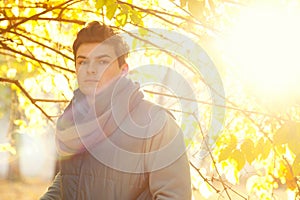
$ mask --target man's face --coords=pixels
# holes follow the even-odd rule
[[[107,44],[93,43],[84,43],[78,48],[75,60],[76,72],[79,88],[84,95],[92,96],[100,92],[103,87],[108,86],[109,82],[121,75],[122,71],[127,69],[127,63],[119,67],[118,60],[113,47]]]

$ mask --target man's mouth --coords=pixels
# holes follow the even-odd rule
[[[83,82],[90,83],[98,83],[100,81],[98,80],[92,79],[88,79]]]

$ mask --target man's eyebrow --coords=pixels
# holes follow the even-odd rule
[[[79,58],[86,59],[87,57],[79,55],[80,56],[75,57],[78,59]]]
[[[104,55],[100,55],[95,57],[96,59],[100,59],[104,57],[106,57],[113,58],[111,56],[107,54],[102,54]],[[85,56],[80,55],[76,57],[78,58],[76,59],[82,58],[83,59],[87,59],[87,57]]]
[[[104,55],[100,55],[95,57],[96,59],[100,59],[104,57],[106,57],[113,58],[111,56],[107,54],[102,54]]]

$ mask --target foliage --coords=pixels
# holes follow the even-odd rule
[[[5,0],[0,3],[0,80],[3,84],[0,88],[1,94],[0,113],[8,112],[3,105],[9,105],[9,89],[2,86],[6,84],[17,93],[22,113],[21,118],[14,121],[24,133],[37,134],[51,122],[52,124],[72,97],[72,91],[76,86],[73,58],[71,46],[77,31],[85,25],[86,21],[99,20],[111,25],[124,32],[137,28],[140,34],[146,34],[151,31],[148,27],[158,27],[177,31],[185,34],[206,48],[216,62],[223,81],[226,92],[225,100],[226,117],[223,123],[224,128],[212,150],[208,145],[209,154],[204,159],[209,162],[209,166],[201,166],[202,160],[198,160],[199,150],[205,146],[200,127],[204,129],[204,136],[211,118],[210,111],[212,106],[210,94],[202,91],[209,90],[209,86],[189,68],[185,65],[180,65],[182,69],[178,69],[191,83],[199,95],[196,100],[201,109],[200,116],[193,116],[193,113],[187,113],[189,121],[184,122],[182,128],[186,134],[196,135],[191,142],[189,138],[187,142],[191,144],[190,150],[191,166],[193,173],[193,187],[202,192],[225,194],[228,199],[232,199],[232,195],[238,193],[238,198],[247,199],[247,194],[242,194],[235,190],[233,186],[239,183],[241,179],[247,179],[247,188],[249,196],[254,196],[260,199],[272,199],[274,190],[284,186],[295,195],[299,197],[300,178],[300,151],[298,146],[300,139],[300,114],[299,105],[292,104],[281,110],[269,110],[261,104],[242,88],[241,84],[231,72],[232,64],[225,59],[226,55],[224,51],[216,48],[215,43],[228,29],[234,22],[234,17],[248,4],[243,1],[199,0],[171,0],[167,1],[147,0],[138,2],[130,0],[71,0],[67,1],[57,0],[45,1]],[[141,56],[145,56],[145,62],[154,63],[159,62],[165,65],[172,65],[171,55],[145,50]],[[0,151],[14,151],[9,144],[0,144]],[[140,61],[138,57],[129,59],[131,63],[138,65]],[[152,41],[139,41],[139,35],[133,35],[133,43]],[[167,93],[150,93],[148,98],[154,98],[155,94],[161,97]],[[214,185],[215,181],[220,182],[219,188]],[[248,173],[249,167],[255,174]],[[177,104],[171,101],[167,106]],[[173,110],[176,116],[176,106]]]

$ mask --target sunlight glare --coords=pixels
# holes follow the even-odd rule
[[[237,73],[241,75],[242,80],[245,81],[248,87],[260,95],[267,95],[275,97],[295,95],[295,93],[300,94],[298,86],[299,85],[300,73],[300,12],[294,5],[286,5],[286,7],[278,6],[258,6],[247,9],[247,12],[242,12],[227,42],[228,49],[228,54],[235,64],[237,68]]]

